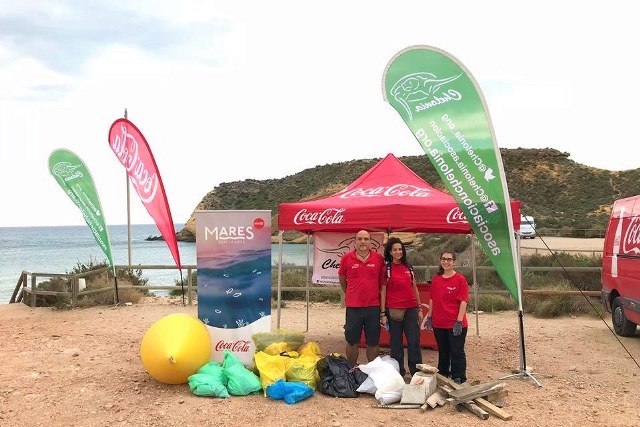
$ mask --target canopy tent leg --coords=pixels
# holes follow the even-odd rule
[[[277,329],[280,329],[281,313],[281,305],[282,271],[283,249],[283,231],[279,231],[278,237],[279,251],[278,269],[277,292],[277,305],[276,303],[277,311],[277,321],[276,323]]]
[[[306,281],[306,327],[305,332],[309,332],[309,310],[310,288],[309,290],[310,282],[310,241],[310,235],[311,234],[307,233],[307,240],[306,273],[306,277],[305,275]]]

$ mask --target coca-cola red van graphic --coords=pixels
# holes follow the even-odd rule
[[[605,307],[612,315],[612,322],[615,332],[621,336],[631,336],[635,334],[637,326],[640,322],[640,195],[614,201],[605,237],[602,262],[602,301]]]

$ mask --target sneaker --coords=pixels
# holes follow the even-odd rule
[[[457,384],[462,384],[463,382],[461,378],[454,378],[453,381]]]

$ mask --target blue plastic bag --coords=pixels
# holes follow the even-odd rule
[[[287,382],[283,380],[279,380],[266,387],[266,396],[276,400],[283,400],[288,404],[293,404],[306,399],[314,394],[314,390],[303,382]]]

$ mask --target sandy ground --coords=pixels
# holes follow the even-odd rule
[[[640,336],[616,340],[603,321],[595,317],[568,317],[550,320],[524,317],[527,365],[540,373],[554,376],[550,378],[539,377],[541,389],[527,377],[505,380],[508,393],[505,409],[514,416],[510,422],[493,417],[483,421],[468,412],[459,412],[449,405],[425,412],[414,409],[379,409],[374,396],[366,395],[353,399],[331,398],[318,393],[305,401],[290,405],[258,395],[226,399],[204,398],[193,395],[186,384],[170,386],[158,382],[148,375],[140,360],[140,342],[146,331],[154,322],[171,313],[182,312],[197,315],[197,307],[182,306],[181,302],[164,298],[152,298],[143,303],[130,306],[89,308],[64,311],[41,308],[32,309],[21,304],[0,305],[0,328],[3,346],[0,356],[0,426],[194,426],[213,425],[238,426],[256,422],[279,426],[335,426],[368,425],[379,426],[433,425],[588,426],[640,426],[640,369],[626,352],[624,346],[636,360],[640,360]],[[508,374],[519,365],[518,317],[514,311],[497,314],[469,315],[470,329],[466,347],[468,356],[468,376],[470,381],[490,382]],[[312,303],[309,313],[309,328],[304,340],[317,342],[324,354],[344,351],[342,328],[344,310],[336,304]],[[281,327],[302,331],[306,329],[307,309],[303,302],[295,302],[282,309]],[[437,365],[437,351],[423,349],[423,363]],[[365,363],[363,351],[359,362]],[[275,327],[275,309],[272,318]]]
[[[597,238],[583,239],[563,237],[537,237],[533,239],[524,239],[520,240],[521,252],[524,256],[535,253],[542,255],[548,255],[550,251],[564,251],[574,255],[578,254],[587,255],[598,254],[603,251],[604,238]]]
[[[64,311],[41,308],[32,309],[22,304],[0,305],[0,335],[3,347],[0,353],[0,426],[237,426],[251,424],[282,426],[396,426],[419,425],[548,426],[640,426],[640,333],[631,338],[617,338],[608,327],[611,323],[592,316],[566,317],[555,319],[524,318],[526,365],[539,375],[540,388],[528,377],[505,380],[507,395],[505,410],[513,415],[511,422],[491,416],[486,422],[465,411],[461,412],[448,405],[425,412],[414,409],[379,409],[374,397],[366,394],[354,399],[331,398],[318,393],[305,401],[290,405],[258,395],[221,399],[196,397],[185,384],[171,386],[157,382],[145,371],[140,359],[140,343],[146,331],[154,322],[171,313],[182,312],[197,315],[197,306],[182,306],[180,299],[150,298],[134,306],[97,307]],[[470,325],[466,348],[469,381],[494,382],[520,366],[518,316],[514,311],[498,314],[469,314]],[[344,309],[334,304],[314,303],[308,309],[303,302],[290,302],[282,309],[281,327],[301,331],[308,329],[304,340],[317,342],[323,353],[344,352],[343,329]],[[423,349],[423,363],[437,365],[437,351]],[[594,246],[593,239],[582,239],[582,248]],[[275,329],[276,313],[274,309],[272,324]],[[366,363],[363,350],[359,362]],[[529,245],[541,240],[526,240]]]

